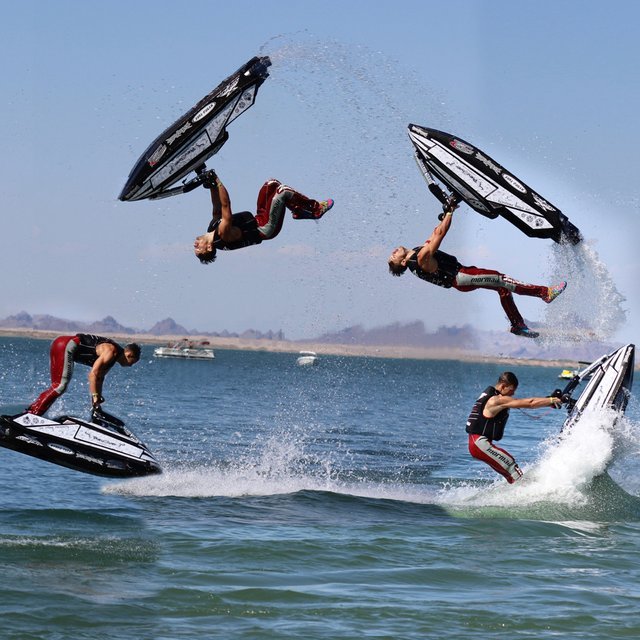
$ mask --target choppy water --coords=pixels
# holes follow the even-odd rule
[[[115,369],[105,383],[106,408],[126,418],[129,425],[155,452],[167,470],[163,476],[127,481],[103,481],[0,448],[0,572],[0,608],[3,638],[275,638],[631,638],[640,634],[640,469],[638,465],[638,404],[633,398],[624,423],[609,433],[610,415],[591,416],[567,440],[557,441],[561,411],[513,412],[504,443],[526,469],[522,484],[511,486],[467,455],[464,422],[477,393],[501,371],[497,365],[323,356],[317,368],[296,368],[294,355],[219,351],[215,362],[154,361],[147,346],[141,363],[131,370]],[[48,342],[19,339],[0,339],[0,403],[27,403],[46,383]],[[523,396],[548,392],[558,384],[556,369],[517,367]],[[86,368],[78,366],[71,388],[54,410],[86,414]]]

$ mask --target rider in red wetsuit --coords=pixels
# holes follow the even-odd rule
[[[203,185],[210,190],[213,212],[213,218],[205,234],[197,237],[194,242],[194,253],[204,265],[215,261],[217,250],[233,250],[259,244],[263,241],[275,238],[281,230],[286,209],[290,210],[294,219],[320,219],[333,205],[333,200],[317,201],[309,198],[274,179],[268,180],[259,191],[257,203],[257,212],[255,216],[246,211],[233,214],[227,190],[214,172],[210,171],[204,174]]]
[[[458,204],[452,202],[443,219],[426,242],[420,247],[410,249],[400,246],[393,251],[388,260],[389,271],[392,275],[400,276],[408,269],[418,277],[433,284],[446,288],[454,288],[459,291],[466,292],[478,289],[492,289],[498,292],[501,304],[511,324],[510,331],[517,335],[535,338],[540,334],[529,329],[515,304],[513,294],[537,297],[549,303],[565,290],[566,281],[550,287],[523,283],[497,271],[470,266],[462,266],[455,257],[439,250],[440,245],[450,227],[453,213]]]
[[[469,435],[468,445],[470,454],[475,458],[484,462],[491,466],[495,471],[504,476],[509,483],[513,483],[521,477],[522,473],[514,458],[505,450],[497,446],[493,443],[502,439],[510,408],[530,408],[551,407],[558,408],[562,402],[560,398],[554,396],[517,399],[512,397],[517,389],[518,381],[517,377],[512,372],[504,372],[500,377],[495,387],[491,386],[484,390],[474,404],[466,424],[466,430]]]
[[[116,362],[125,367],[134,365],[140,359],[140,347],[134,342],[123,347],[109,338],[88,334],[77,334],[73,336],[59,336],[52,343],[50,350],[50,364],[51,386],[41,394],[29,407],[28,412],[38,415],[43,415],[57,399],[65,392],[72,377],[75,362],[91,367],[89,374],[89,388],[91,395],[93,408],[98,408],[104,401],[102,390],[104,377]]]

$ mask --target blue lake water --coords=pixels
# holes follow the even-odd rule
[[[290,638],[631,638],[640,636],[640,522],[639,407],[632,397],[626,419],[610,430],[611,416],[604,414],[583,419],[568,439],[556,439],[565,414],[559,410],[513,411],[502,443],[525,469],[525,479],[513,487],[467,453],[464,423],[476,396],[502,372],[501,365],[323,356],[317,367],[296,367],[294,354],[217,350],[215,362],[153,360],[151,347],[145,345],[141,362],[131,369],[114,368],[105,382],[106,409],[120,416],[157,456],[166,471],[162,476],[115,482],[68,470],[0,448],[0,609],[3,638],[73,639]],[[1,338],[0,405],[25,405],[48,385],[48,341]],[[513,366],[521,382],[518,396],[545,395],[559,385],[556,368]],[[69,391],[50,412],[88,416],[87,367],[77,366]]]

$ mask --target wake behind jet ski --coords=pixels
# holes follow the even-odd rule
[[[226,127],[254,104],[259,88],[269,75],[267,68],[271,65],[269,56],[253,58],[227,78],[156,138],[142,154],[131,171],[127,181],[119,196],[122,201],[162,198],[188,192],[200,185],[206,169],[205,162],[220,150],[229,137]],[[193,170],[198,175],[179,186],[173,186]]]
[[[549,238],[558,243],[579,244],[582,240],[581,233],[558,208],[551,204],[482,151],[462,139],[434,129],[409,124],[409,137],[414,146],[416,161],[428,184],[430,191],[442,202],[444,210],[450,207],[452,199],[457,202],[463,201],[480,214],[491,219],[502,216],[530,237]],[[436,182],[434,176],[446,185],[451,194],[447,195]]]
[[[93,409],[90,422],[71,416],[63,416],[53,419],[26,412],[15,415],[0,415],[0,446],[75,470],[103,477],[126,478],[143,476],[161,473],[161,467],[151,452],[134,434],[129,431],[121,420],[99,409]]]

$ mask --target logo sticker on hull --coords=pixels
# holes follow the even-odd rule
[[[204,107],[192,118],[192,122],[194,123],[199,121],[205,117],[214,109],[216,105],[216,101],[212,101],[214,102],[208,104]]]
[[[522,193],[526,193],[527,191],[525,187],[516,179],[507,173],[503,173],[502,177],[505,181],[508,184],[515,189]]]
[[[233,79],[233,80],[230,84],[219,93],[218,96],[225,97],[229,96],[230,95],[237,89],[239,82],[239,78],[237,77]]]
[[[151,167],[155,166],[162,157],[166,151],[167,147],[164,144],[160,145],[148,159],[148,163]]]
[[[468,144],[453,138],[450,142],[450,146],[451,146],[457,150],[468,155],[472,155],[476,151],[473,147]]]
[[[187,122],[171,136],[166,140],[166,145],[170,145],[192,127],[192,122]]]
[[[73,455],[75,454],[74,450],[70,449],[70,448],[65,446],[58,443],[48,443],[48,447],[53,450],[66,455]]]
[[[479,152],[477,152],[475,156],[477,160],[478,160],[493,171],[498,175],[500,175],[502,171],[501,167]]]
[[[546,211],[555,211],[555,208],[547,202],[542,197],[535,193],[532,193],[532,196],[536,204],[542,209]]]

